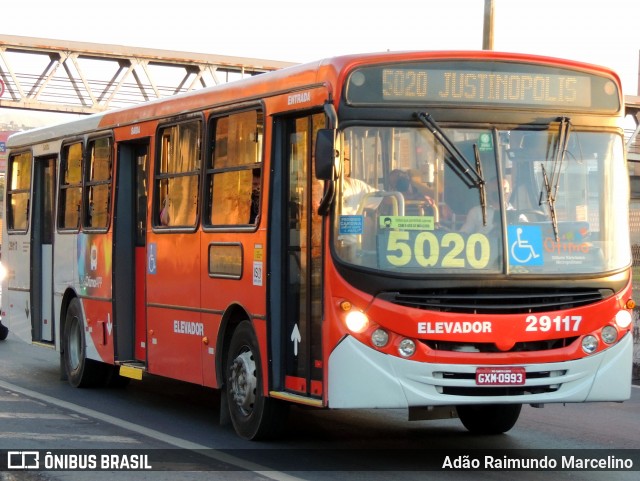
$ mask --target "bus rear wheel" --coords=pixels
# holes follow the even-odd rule
[[[233,333],[229,347],[225,368],[225,392],[231,420],[237,434],[245,439],[252,440],[275,438],[283,432],[287,413],[287,405],[277,400],[265,396],[263,392],[263,372],[260,360],[258,343],[252,327],[250,321],[243,321],[237,327]]]
[[[492,405],[463,405],[457,406],[458,415],[462,423],[466,429],[475,434],[501,434],[510,430],[518,420],[522,406],[521,404],[513,404],[501,405],[496,404]]]
[[[105,364],[86,358],[86,344],[84,324],[82,310],[79,299],[75,298],[70,301],[67,311],[65,321],[64,337],[63,341],[64,345],[64,352],[63,356],[65,372],[69,383],[74,387],[93,387],[101,384],[105,379]]]

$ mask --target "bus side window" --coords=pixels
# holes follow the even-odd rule
[[[214,226],[238,226],[257,225],[260,221],[260,216],[262,177],[262,143],[264,124],[264,113],[258,110],[249,110],[212,119],[212,138],[208,141],[213,147],[209,164],[206,171],[209,198],[206,204],[205,223]]]
[[[161,133],[161,148],[159,166],[156,176],[155,213],[154,217],[156,226],[188,227],[194,226],[197,222],[198,200],[200,169],[200,151],[202,126],[200,121],[195,120],[169,126],[163,129]]]
[[[110,137],[103,138],[92,140],[89,145],[87,173],[85,192],[86,217],[84,223],[84,227],[106,229],[108,225],[110,210],[111,187],[112,171],[112,145]]]
[[[16,231],[26,231],[28,227],[28,213],[30,196],[32,158],[31,152],[24,152],[19,154],[10,156],[9,171],[9,180],[7,188],[7,213],[8,229]]]
[[[58,228],[64,230],[78,230],[80,226],[82,198],[82,179],[83,147],[81,141],[63,146],[62,171],[60,186]]]

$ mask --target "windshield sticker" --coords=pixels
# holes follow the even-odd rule
[[[550,257],[552,263],[559,266],[582,265],[588,262],[592,262],[596,253],[592,251],[592,247],[590,243],[582,242],[574,242],[563,239],[559,242],[550,237],[544,239],[544,248],[546,255]]]
[[[539,226],[513,225],[508,225],[509,258],[512,265],[521,266],[538,266],[543,265],[543,248],[542,231]]]
[[[435,226],[433,216],[383,216],[379,218],[379,227],[385,229],[421,230],[428,231],[433,231]]]
[[[444,232],[386,230],[378,235],[378,257],[381,266],[387,268],[434,268],[457,269],[485,269],[489,267],[495,267],[495,256],[492,257],[492,247],[489,239],[485,234],[475,233],[468,236],[460,233]]]
[[[587,222],[579,221],[562,221],[556,226],[559,236],[557,241],[550,225],[536,226],[524,224],[508,226],[509,259],[512,267],[526,270],[518,272],[529,272],[528,267],[542,266],[546,269],[564,270],[572,266],[576,267],[587,266],[591,269],[598,265],[602,265],[602,254],[600,249],[594,246],[591,240],[591,233]]]
[[[488,133],[484,133],[479,136],[479,140],[478,147],[479,151],[484,152],[489,151],[493,151],[493,142],[492,135]]]
[[[341,234],[355,234],[359,235],[363,233],[364,219],[363,215],[340,215],[339,232]]]

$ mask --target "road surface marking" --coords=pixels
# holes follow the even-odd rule
[[[124,420],[69,402],[65,401],[0,380],[0,387],[58,407],[84,415],[154,439],[179,448],[191,450],[207,450],[201,454],[221,462],[242,468],[276,481],[302,481],[301,479],[281,472],[271,470],[267,467],[218,451],[214,448],[173,436]]]

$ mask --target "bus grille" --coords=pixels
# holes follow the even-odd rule
[[[515,314],[551,311],[569,309],[587,305],[601,300],[614,293],[610,290],[586,289],[496,289],[466,288],[443,288],[417,291],[389,292],[384,292],[378,295],[380,299],[403,306],[441,312],[468,314]]]
[[[567,347],[579,338],[575,336],[573,337],[561,338],[545,340],[521,342],[516,343],[512,348],[505,351],[500,349],[494,343],[468,343],[430,340],[419,340],[431,349],[437,351],[449,351],[471,353],[496,353],[509,352],[513,353],[518,352],[534,352],[545,351]]]

